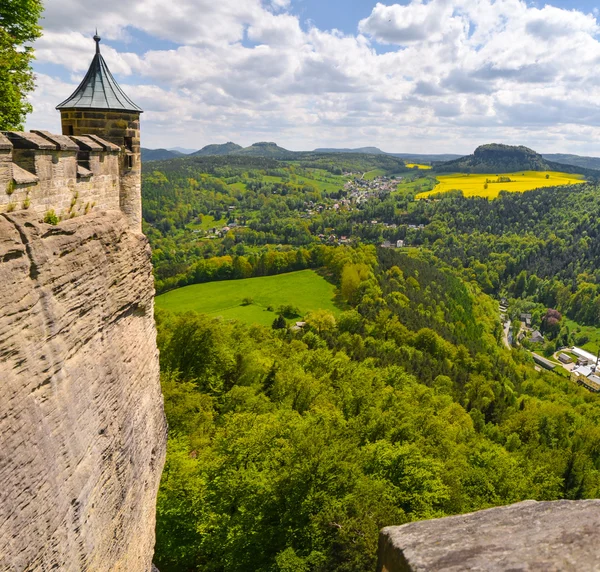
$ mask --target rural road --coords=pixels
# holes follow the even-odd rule
[[[505,345],[509,350],[512,349],[511,345],[508,340],[508,336],[510,329],[511,324],[509,320],[507,320],[504,325],[503,330],[503,341]]]

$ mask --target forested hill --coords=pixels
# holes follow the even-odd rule
[[[237,150],[232,154],[236,155],[240,155],[262,157],[270,157],[278,159],[293,159],[297,153],[283,148],[272,142],[257,142],[248,147]]]
[[[208,173],[220,176],[229,177],[240,174],[238,170],[267,170],[288,168],[289,164],[285,160],[292,160],[300,168],[322,169],[340,175],[343,171],[361,173],[373,170],[380,170],[389,175],[410,172],[403,160],[389,155],[373,155],[350,153],[335,153],[297,152],[287,151],[273,144],[282,151],[281,155],[275,152],[262,154],[236,152],[228,155],[209,155],[203,156],[196,154],[178,157],[174,160],[167,159],[159,163],[154,162],[142,168],[147,174],[158,170],[165,173],[173,173],[174,178],[192,176],[198,176],[202,173]]]
[[[600,170],[600,158],[596,157],[581,156],[569,154],[543,154],[544,160],[566,165],[570,165],[581,168],[587,169]]]
[[[322,309],[308,314],[303,331],[250,326],[191,313],[182,315],[157,314],[162,384],[169,427],[169,450],[158,501],[155,562],[161,570],[227,572],[367,572],[375,569],[378,532],[381,527],[481,509],[532,498],[540,500],[595,498],[600,494],[599,399],[561,376],[535,371],[526,355],[501,349],[497,305],[432,257],[429,261],[389,249],[323,247],[321,261],[348,306],[338,317]]]
[[[519,171],[556,171],[582,174],[589,178],[598,178],[600,172],[576,166],[549,161],[533,150],[523,146],[513,146],[501,144],[488,144],[478,147],[472,155],[437,165],[435,169],[439,172],[486,173],[511,173]]]
[[[143,162],[152,161],[165,160],[172,159],[185,156],[181,152],[164,149],[153,149],[141,148],[142,160]]]
[[[242,146],[232,142],[230,142],[223,144],[213,144],[207,145],[198,151],[191,154],[194,156],[210,156],[227,155],[239,150],[243,149]]]

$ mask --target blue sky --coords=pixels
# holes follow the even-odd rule
[[[38,87],[32,99],[35,111],[27,123],[30,128],[60,129],[54,106],[71,93],[85,72],[93,53],[92,33],[96,24],[103,38],[102,52],[116,78],[133,100],[143,106],[143,145],[150,147],[191,147],[232,140],[244,146],[259,140],[273,140],[291,149],[310,149],[322,146],[378,146],[388,151],[468,153],[478,144],[494,141],[527,145],[544,152],[568,152],[600,155],[600,81],[596,77],[600,62],[600,39],[594,4],[590,1],[541,3],[516,0],[407,0],[400,2],[361,0],[177,0],[166,12],[164,0],[104,0],[97,14],[80,0],[53,0],[47,3],[43,37],[36,43]]]

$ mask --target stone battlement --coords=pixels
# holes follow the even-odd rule
[[[93,210],[121,210],[126,214],[134,227],[139,224],[140,213],[134,213],[134,218],[128,207],[130,200],[128,196],[121,196],[128,192],[128,185],[124,185],[122,179],[127,176],[127,151],[97,135],[64,136],[36,130],[29,132],[0,132],[0,213],[27,210],[43,218],[51,210],[62,220],[85,214]]]

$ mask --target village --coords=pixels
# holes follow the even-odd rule
[[[594,393],[600,393],[600,350],[597,355],[576,346],[558,348],[554,353],[551,360],[532,350],[528,350],[536,365],[536,370],[544,369],[553,371],[560,367],[568,373],[570,380]],[[503,324],[503,340],[506,347],[510,349],[526,340],[532,344],[542,344],[546,341],[544,335],[538,330],[532,328],[532,313],[522,313],[519,318],[520,322],[520,328],[515,341],[508,316],[508,302],[506,298],[502,298],[500,302],[500,317]]]
[[[377,198],[395,191],[398,185],[404,179],[401,177],[395,178],[391,178],[383,176],[377,177],[371,180],[365,179],[364,175],[361,177],[355,177],[347,182],[344,186],[345,191],[346,191],[351,202],[357,205],[361,204],[372,198]]]

